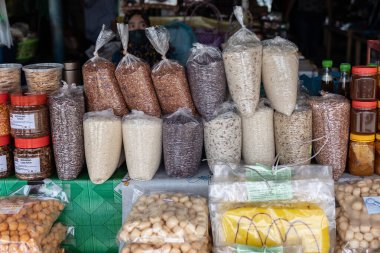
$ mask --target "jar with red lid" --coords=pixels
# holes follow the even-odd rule
[[[50,131],[49,126],[49,117],[47,105],[47,95],[43,93],[31,93],[23,94],[11,94],[10,121],[11,129],[11,133],[14,138],[37,138],[49,135]]]
[[[29,139],[24,139],[16,138],[15,141],[14,159],[15,169],[16,176],[20,179],[25,180],[40,180],[44,179],[48,177],[52,174],[52,154],[50,144],[50,139],[49,135],[44,137]]]
[[[352,101],[351,113],[350,120],[350,128],[352,133],[361,134],[375,134],[377,126],[377,101],[362,102],[364,101]]]
[[[352,69],[352,77],[350,87],[351,100],[368,101],[372,101],[376,100],[377,96],[377,68],[368,66],[354,66]]]
[[[9,145],[10,143],[10,137],[9,135],[7,136],[0,136],[0,178],[4,178],[10,176],[13,172],[13,161],[11,155],[11,150]]]
[[[7,136],[10,134],[10,130],[9,111],[9,106],[8,102],[9,98],[9,94],[6,92],[4,92],[0,91],[0,136]]]

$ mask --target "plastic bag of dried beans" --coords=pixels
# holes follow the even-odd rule
[[[161,111],[151,77],[151,72],[149,64],[145,62],[141,59],[127,52],[128,45],[129,33],[127,24],[118,23],[117,26],[118,30],[124,50],[124,56],[117,66],[115,74],[119,84],[121,91],[129,109],[142,111],[150,116],[160,117]]]
[[[195,43],[191,51],[187,64],[187,70],[190,88],[196,108],[203,118],[207,121],[211,120],[215,111],[223,102],[226,96],[226,89],[227,85],[222,55],[218,48],[213,47],[200,44],[201,43]]]
[[[320,164],[333,166],[333,176],[335,180],[338,180],[345,170],[347,156],[349,135],[350,113],[350,102],[344,96],[329,94],[324,94],[320,97],[311,97],[309,101],[312,109],[313,127],[313,148],[316,153],[316,161]]]
[[[109,61],[104,58],[98,56],[98,51],[115,36],[112,31],[105,29],[104,25],[97,39],[95,47],[94,57],[90,59],[84,64],[82,68],[84,88],[87,106],[87,111],[99,111],[113,108],[115,115],[122,116],[128,113],[128,109],[115,76],[115,67],[112,62]]]
[[[186,177],[195,175],[198,171],[202,155],[203,139],[203,125],[200,118],[192,116],[191,111],[186,108],[181,108],[174,113],[165,117],[163,121],[163,141],[164,159],[166,172],[169,176],[178,177]]]
[[[59,178],[63,180],[73,180],[79,175],[83,168],[84,162],[84,145],[83,122],[83,116],[85,112],[84,96],[82,87],[76,87],[75,84],[71,85],[65,84],[62,88],[50,95],[49,100],[50,121],[51,123],[53,147],[56,167]]]
[[[255,34],[246,28],[243,22],[243,12],[241,6],[234,7],[234,13],[242,28],[229,38],[226,48],[223,51],[223,57],[226,75],[230,94],[237,106],[239,113],[243,116],[250,116],[254,114],[259,101],[260,94],[262,54],[262,47],[261,43]]]
[[[162,60],[152,68],[152,76],[153,82],[163,114],[173,113],[180,108],[187,108],[191,110],[193,115],[197,113],[193,102],[185,72],[185,68],[176,62],[166,58],[166,54],[169,48],[170,33],[165,27],[160,26],[158,27],[151,27],[146,29],[146,34],[151,43],[158,53],[162,54]]]

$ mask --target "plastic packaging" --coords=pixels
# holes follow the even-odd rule
[[[136,189],[136,196],[134,196],[134,206],[123,224],[118,236],[119,241],[127,243],[161,244],[172,243],[178,244],[191,243],[208,239],[208,230],[209,226],[208,219],[208,211],[207,202],[205,198],[182,193],[152,193],[140,196],[142,193]]]
[[[12,36],[10,27],[7,13],[5,0],[0,0],[0,45],[4,45],[8,47],[9,49],[13,45]]]
[[[300,105],[302,106],[297,106],[293,113],[289,116],[276,111],[274,114],[274,124],[275,132],[276,150],[281,164],[292,164],[303,165],[310,164],[311,160],[312,148],[312,111],[309,105]]]
[[[132,110],[131,114],[123,118],[122,126],[124,147],[129,177],[135,180],[151,180],[160,166],[162,151],[162,119],[147,115],[140,111],[136,111]]]
[[[209,167],[212,168],[212,165],[217,162],[234,163],[239,163],[241,159],[242,132],[241,127],[241,118],[235,111],[234,104],[227,102],[220,106],[220,107],[215,113],[216,117],[210,121],[204,123],[204,139],[206,155]]]
[[[210,247],[211,248],[209,243],[205,242],[200,242],[196,241],[198,242],[187,243],[175,244],[162,244],[164,245],[156,244],[130,244],[125,246],[121,251],[121,253],[131,253],[135,252],[146,253],[168,253],[172,252],[183,253],[189,252],[196,253],[210,253],[211,251]]]
[[[163,114],[173,113],[180,108],[187,108],[191,110],[193,115],[197,113],[192,99],[184,68],[178,63],[166,58],[167,51],[169,50],[169,44],[170,36],[169,31],[160,25],[159,27],[151,27],[146,29],[146,34],[149,40],[158,53],[162,56],[162,60],[152,68],[152,76],[153,82]]]
[[[163,139],[164,159],[166,172],[169,176],[178,177],[187,177],[195,175],[199,169],[199,165],[201,160],[203,143],[203,125],[201,119],[197,117],[192,117],[190,109],[180,108],[179,110],[172,114],[165,117],[163,121]]]
[[[206,121],[210,121],[213,118],[215,110],[222,104],[226,96],[226,92],[227,84],[222,55],[218,48],[195,43],[191,51],[187,64],[187,70],[191,92],[196,108],[201,115]]]
[[[127,52],[128,45],[129,33],[127,24],[118,23],[117,26],[124,50],[124,56],[117,66],[115,74],[119,84],[121,91],[129,109],[142,111],[150,116],[160,117],[161,111],[151,77],[151,72],[149,64],[131,54]]]
[[[61,247],[60,249],[60,244],[64,241],[70,229],[70,228],[66,226],[61,223],[55,223],[50,232],[41,242],[42,253],[63,253],[64,251]]]
[[[49,97],[49,106],[52,135],[55,163],[59,178],[63,180],[73,180],[79,175],[83,168],[84,162],[84,145],[83,122],[83,116],[85,112],[83,89],[82,87],[77,87],[75,85],[69,85],[65,84],[61,89],[53,93]]]
[[[62,77],[62,73],[63,65],[58,63],[41,63],[37,64],[27,65],[22,68],[25,74],[26,79],[29,91],[33,91],[44,92],[49,93],[59,89]]]
[[[0,91],[0,136],[6,136],[10,134],[10,127],[9,108],[9,101],[8,103],[9,98],[9,94],[6,92],[4,93]]]
[[[316,140],[313,144],[313,149],[319,152],[316,157],[317,162],[320,164],[329,165],[333,167],[333,176],[335,180],[338,180],[345,170],[347,157],[350,117],[350,105],[349,100],[339,95],[326,94],[321,97],[311,97],[309,101],[312,108],[313,122],[313,139]]]
[[[234,8],[234,13],[242,28],[229,38],[227,45],[223,52],[223,57],[227,80],[228,85],[232,98],[236,104],[239,112],[242,116],[250,116],[254,114],[259,101],[260,94],[262,54],[262,45],[261,43],[255,34],[246,28],[243,22],[243,12],[242,7],[238,6]]]
[[[251,252],[258,253],[279,253],[277,252],[286,253],[304,253],[302,246],[302,245],[283,246],[265,247],[253,247],[242,245],[236,244],[232,246],[222,247],[215,248],[213,252],[216,253],[253,253]]]
[[[84,64],[82,68],[84,87],[88,111],[98,111],[105,110],[112,108],[117,116],[122,116],[128,113],[127,107],[115,76],[115,67],[110,61],[98,56],[98,51],[115,36],[110,30],[106,30],[104,25],[97,39],[95,48],[94,57],[90,59]]]
[[[20,64],[0,64],[0,89],[6,91],[10,93],[17,92],[21,91],[21,71],[22,65]]]
[[[118,165],[122,147],[122,127],[121,118],[113,114],[112,109],[102,111],[85,113],[84,118],[83,126],[84,132],[85,156],[90,179],[95,184],[102,184],[111,177],[117,168]]]
[[[298,76],[299,63],[298,58],[298,49],[296,45],[291,42],[280,37],[275,37],[274,39],[263,41],[262,76],[266,95],[271,102],[272,107],[277,111],[289,116],[291,115],[295,107],[297,98]]]
[[[255,113],[250,117],[242,117],[242,126],[243,140],[242,151],[244,162],[247,164],[254,164],[258,163],[268,165],[272,165],[275,159],[275,144],[274,135],[273,110],[266,99],[262,99],[259,104],[257,108]]]
[[[9,176],[14,172],[12,155],[10,154],[12,153],[10,147],[10,137],[9,135],[7,136],[0,136],[0,178],[4,178]]]

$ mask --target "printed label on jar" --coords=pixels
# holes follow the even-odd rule
[[[34,114],[12,114],[14,113],[10,114],[10,118],[11,128],[14,129],[36,129],[35,120]]]
[[[15,201],[8,200],[6,199],[2,199],[0,203],[0,214],[4,214],[8,215],[15,214],[19,213],[22,208],[24,204],[24,201],[20,199]]]
[[[236,245],[237,253],[264,253],[268,252],[273,253],[283,253],[283,248],[282,246],[272,247],[258,247],[242,245]]]
[[[14,159],[15,165],[15,169],[16,173],[23,174],[32,174],[39,173],[41,172],[40,165],[40,158],[21,158],[15,157]]]
[[[369,215],[375,214],[379,214],[380,212],[380,196],[371,196],[369,197],[363,197],[364,201],[365,204]]]
[[[6,172],[8,168],[7,167],[7,161],[6,157],[7,159],[6,155],[2,155],[1,157],[0,155],[0,172]]]

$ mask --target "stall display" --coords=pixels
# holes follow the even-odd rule
[[[203,142],[203,125],[200,118],[192,116],[190,109],[181,108],[174,113],[167,116],[163,119],[163,145],[165,169],[168,175],[175,177],[188,177],[197,173],[201,161]]]
[[[83,168],[84,164],[84,145],[83,122],[83,116],[85,112],[85,105],[83,92],[83,88],[70,85],[65,84],[63,87],[49,96],[49,103],[50,119],[52,134],[52,138],[55,162],[56,167],[59,178],[65,180],[73,180],[79,175]]]
[[[152,71],[152,76],[153,82],[163,114],[168,114],[173,113],[180,108],[189,108],[194,116],[197,112],[193,102],[184,67],[174,61],[167,59],[166,55],[169,49],[170,32],[165,28],[160,26],[158,27],[151,27],[146,29],[146,34],[149,40],[158,53],[162,56],[162,61],[155,65]]]
[[[189,58],[186,65],[190,87],[195,106],[198,111],[205,120],[208,121],[212,120],[216,109],[222,104],[226,96],[226,92],[227,84],[222,55],[218,48],[195,43],[191,50]]]
[[[21,71],[22,65],[20,64],[13,63],[11,64],[0,64],[0,90],[9,92],[10,93],[21,91]]]
[[[115,76],[115,67],[112,62],[109,61],[104,58],[98,56],[98,51],[114,37],[112,30],[106,30],[104,25],[97,39],[95,47],[94,57],[90,59],[84,64],[82,68],[84,88],[88,111],[100,111],[112,108],[116,116],[122,116],[128,113],[128,109]]]
[[[45,92],[49,93],[59,89],[62,77],[62,73],[63,65],[58,63],[39,63],[37,64],[27,65],[22,68],[25,74],[26,79],[29,91]]]
[[[117,168],[122,148],[122,125],[121,118],[117,116],[115,116],[111,109],[97,112],[89,112],[84,115],[83,125],[84,133],[85,156],[90,179],[95,184],[101,184],[110,178]]]
[[[7,136],[0,136],[0,178],[4,178],[9,176],[10,175],[14,172],[13,163],[12,152],[10,146],[10,137],[9,135]]]
[[[263,41],[263,49],[262,70],[263,82],[266,94],[271,103],[272,107],[278,112],[282,113],[288,116],[291,115],[296,105],[297,96],[299,63],[298,58],[298,49],[296,45],[291,42],[280,37],[273,38],[275,39]]]
[[[261,99],[255,113],[250,117],[242,117],[242,125],[243,141],[242,150],[243,158],[245,163],[253,165],[257,163],[268,165],[272,165],[275,159],[275,148],[274,129],[273,116],[274,112],[268,101],[269,100]]]
[[[210,121],[204,121],[204,139],[207,161],[210,168],[216,163],[221,161],[227,163],[239,163],[241,159],[242,133],[242,124],[240,116],[235,111],[234,105],[229,102],[226,102],[219,107],[215,113],[216,117]]]
[[[0,136],[5,136],[10,135],[10,128],[9,109],[9,94],[7,93],[3,93],[0,89]]]
[[[358,101],[352,101],[352,105],[350,119],[350,131],[355,134],[375,134],[377,129],[377,102],[375,101],[366,102]]]
[[[374,173],[375,167],[375,134],[356,134],[350,133],[350,140],[348,160],[348,165],[350,174],[357,176],[370,176]]]
[[[350,87],[351,100],[366,101],[375,101],[377,97],[377,67],[361,66],[352,66],[352,77]]]
[[[160,165],[162,153],[162,119],[154,117],[144,114],[144,112],[132,110],[131,114],[124,116],[122,126],[124,147],[129,177],[135,180],[151,180],[157,171]]]
[[[151,72],[149,64],[145,62],[141,59],[127,52],[129,37],[128,25],[119,23],[117,25],[119,34],[124,50],[124,56],[117,66],[115,74],[125,101],[130,110],[138,110],[155,117],[160,117],[161,111],[155,90],[151,78]]]
[[[234,7],[234,13],[242,28],[229,38],[227,42],[226,47],[223,51],[223,58],[229,90],[240,114],[244,117],[253,115],[259,102],[261,77],[262,59],[262,45],[256,35],[245,27],[243,20],[243,11],[241,7]]]

